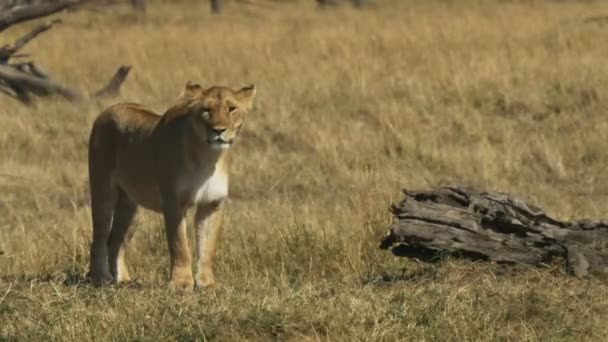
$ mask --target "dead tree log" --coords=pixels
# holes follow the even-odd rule
[[[7,44],[0,47],[0,92],[19,101],[24,104],[29,105],[33,103],[34,96],[40,97],[57,95],[71,102],[79,102],[84,98],[79,92],[52,80],[43,68],[31,61],[21,62],[11,62],[16,58],[29,57],[18,53],[26,44],[61,21],[57,19],[50,22],[39,25],[19,39],[12,45]],[[56,0],[54,1],[22,2],[16,1],[12,7],[0,6],[0,31],[16,23],[50,14],[82,2],[78,0],[62,1]],[[118,96],[120,87],[130,72],[130,66],[121,66],[108,84],[93,94],[93,97],[104,98]]]
[[[581,220],[569,222],[560,221],[550,217],[544,211],[509,194],[482,192],[460,187],[443,187],[428,191],[405,191],[405,198],[390,209],[396,218],[388,234],[380,243],[380,248],[385,249],[391,248],[394,255],[412,257],[425,261],[434,261],[439,255],[454,254],[468,258],[536,266],[541,266],[557,258],[563,258],[570,273],[580,277],[590,274],[604,277],[608,276],[608,221]]]

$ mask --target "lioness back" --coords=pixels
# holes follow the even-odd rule
[[[134,179],[144,180],[150,173],[152,165],[153,146],[148,146],[154,129],[162,117],[154,112],[144,109],[140,104],[126,103],[112,106],[100,114],[94,122],[89,142],[89,177],[92,189],[97,186],[105,188],[109,186],[113,188],[119,188],[124,192],[128,193],[133,187],[130,181]],[[160,211],[160,204],[158,200],[154,201],[154,197],[158,197],[157,191],[153,189],[140,189],[144,192],[154,192],[138,196],[134,193],[129,194],[135,200],[139,199],[140,205],[153,210]],[[148,179],[147,185],[151,185],[153,179]]]
[[[103,139],[126,137],[130,136],[135,131],[145,134],[149,134],[160,119],[161,116],[144,108],[141,105],[133,103],[122,103],[110,107],[103,111],[94,121],[90,137],[89,146],[89,150],[102,148],[108,142]]]

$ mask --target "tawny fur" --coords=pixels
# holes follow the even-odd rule
[[[128,229],[139,205],[163,214],[171,262],[170,288],[190,290],[194,286],[209,287],[215,284],[212,268],[220,227],[222,204],[228,193],[228,150],[239,131],[255,97],[255,87],[251,86],[235,91],[225,87],[202,88],[195,84],[188,83],[178,101],[162,115],[158,115],[136,104],[128,103],[112,106],[100,114],[94,122],[89,142],[89,172],[93,229],[90,259],[90,274],[92,282],[97,286],[112,280],[119,282],[130,279],[124,257],[125,246],[132,235]],[[186,210],[192,207],[196,207],[195,222],[198,261],[196,277],[192,276],[191,258],[186,233]]]

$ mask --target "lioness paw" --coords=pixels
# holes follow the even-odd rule
[[[108,271],[108,273],[100,272],[95,272],[90,274],[90,279],[92,284],[96,287],[98,287],[111,284],[113,283],[114,279]]]
[[[217,285],[215,281],[211,276],[211,278],[207,277],[197,277],[196,283],[196,287],[200,289],[208,290],[217,288]]]
[[[178,269],[174,270],[169,283],[169,288],[173,290],[180,291],[192,291],[194,286],[194,281],[192,275],[189,271],[181,271]]]
[[[194,286],[194,282],[190,279],[191,280],[171,280],[169,283],[169,287],[171,290],[178,291],[182,291],[189,292],[193,291]]]

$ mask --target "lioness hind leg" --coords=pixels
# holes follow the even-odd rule
[[[129,281],[130,277],[125,260],[125,253],[126,247],[133,234],[133,230],[129,228],[137,210],[137,205],[132,201],[122,192],[121,192],[115,206],[111,232],[108,241],[109,264],[111,274],[115,281],[119,283],[125,281]]]
[[[215,202],[208,204],[203,204],[198,206],[195,216],[195,230],[197,242],[197,273],[195,278],[197,287],[204,288],[211,288],[215,286],[215,280],[213,272],[213,261],[215,256],[217,241],[221,231],[221,218],[223,206],[222,202]]]
[[[112,277],[109,271],[108,254],[107,242],[111,231],[113,213],[118,196],[118,192],[109,184],[102,186],[91,185],[91,204],[93,227],[93,240],[91,244],[90,255],[90,275],[92,283],[97,287],[111,281]]]

